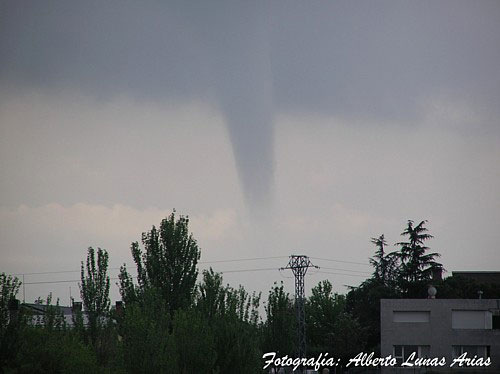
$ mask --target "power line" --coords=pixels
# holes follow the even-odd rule
[[[327,261],[343,263],[354,264],[367,266],[371,266],[370,264],[358,262],[352,261],[348,261],[335,259],[331,259],[314,257],[309,257],[312,259]]]
[[[259,260],[278,259],[286,258],[289,256],[270,256],[268,257],[261,257],[249,258],[237,259],[221,260],[205,261],[199,262],[199,264],[222,263],[232,262],[255,261]],[[30,275],[43,275],[52,274],[73,273],[77,273],[81,272],[81,269],[77,270],[73,270],[51,271],[39,272],[21,273],[11,274],[15,276]],[[108,268],[108,270],[120,270],[122,267],[114,267],[112,268]]]
[[[70,270],[56,271],[36,272],[27,273],[23,273],[11,274],[15,276],[20,275],[40,275],[55,274],[68,273],[72,273],[81,272],[81,268],[80,270]],[[108,268],[108,270],[119,270],[122,268],[120,267],[117,267],[113,268]]]
[[[245,258],[239,259],[219,260],[198,262],[199,264],[222,263],[252,261],[287,258],[287,256],[269,256],[265,257]],[[35,272],[12,274],[15,275],[38,275],[59,274],[80,272],[82,270],[63,270],[61,271],[55,271]],[[222,274],[245,272],[282,270],[278,268],[252,268],[250,269],[243,269],[220,271],[218,272]],[[58,280],[54,281],[22,282],[26,285],[44,284],[67,283],[73,283],[80,282],[80,280]],[[313,257],[309,257],[318,260],[335,262],[370,266],[371,265],[359,262]],[[346,272],[364,274],[368,275],[371,273],[367,272],[340,268],[320,267],[323,269],[334,270]],[[313,275],[319,273],[327,274],[363,277],[363,275],[353,274],[347,274],[335,272],[328,272],[317,270],[310,274]],[[120,270],[122,267],[114,267],[107,270]],[[117,280],[120,278],[110,278],[110,280]],[[283,276],[283,275],[280,271],[280,275]]]
[[[80,280],[59,280],[55,281],[47,281],[33,282],[29,282],[23,283],[27,285],[44,284],[61,283],[74,283],[82,281]]]
[[[294,278],[292,277],[287,277],[282,274],[279,268],[254,268],[250,269],[242,269],[232,270],[218,271],[218,273],[222,274],[243,272],[266,271],[273,271],[278,270],[284,278]],[[79,279],[74,279],[72,280],[62,280],[46,281],[26,282],[23,284],[27,285],[44,284],[67,283],[76,283],[82,281]],[[364,277],[363,275],[353,274],[347,274],[332,272],[328,272],[316,270],[310,274],[313,275],[319,273],[341,275],[356,276],[360,277]],[[115,277],[114,278],[110,278],[110,280],[118,280],[121,278]],[[350,270],[344,269],[334,269],[336,270],[348,271]],[[332,269],[334,268],[326,268],[328,269]]]
[[[283,275],[282,269],[279,269],[279,273],[281,277],[287,279],[291,279],[295,277],[293,276],[287,276]]]
[[[62,280],[48,281],[30,282],[28,282],[24,283],[27,285],[44,284],[63,283],[74,283],[81,282],[81,280],[79,279],[77,280]],[[115,277],[114,278],[110,278],[110,282],[112,280],[118,280],[121,278]],[[134,278],[138,278],[136,277],[131,277]]]
[[[361,271],[346,269],[338,268],[324,267],[322,266],[319,268],[324,269],[332,270],[343,271],[357,273],[369,275],[373,274],[370,272]]]
[[[287,256],[273,256],[271,257],[265,257],[247,258],[239,259],[221,260],[207,261],[199,262],[199,264],[221,263],[230,262],[252,261],[259,260],[278,259],[287,258]]]
[[[280,275],[285,278],[294,278],[284,276],[281,272],[282,269],[276,268],[254,268],[250,269],[245,269],[229,270],[217,271],[221,274],[234,273],[246,272],[265,271],[273,271],[277,270],[280,271]],[[28,285],[45,284],[68,283],[76,283],[82,281],[79,279],[74,279],[70,280],[63,280],[45,281],[27,282],[22,283]],[[365,277],[364,275],[358,274],[347,274],[335,272],[328,272],[316,270],[310,274],[313,275],[318,273],[340,275],[354,276],[361,277]],[[369,275],[370,273],[354,271],[354,270],[336,268],[320,267],[323,269],[327,269],[343,271],[360,273]],[[110,280],[118,280],[121,278],[115,277],[114,278],[110,278]],[[60,272],[53,272],[56,273],[62,273]],[[132,278],[137,278],[136,276]]]
[[[350,276],[357,277],[365,278],[367,277],[363,275],[353,274],[348,274],[332,272],[317,271],[313,273],[313,275],[319,273],[327,274],[340,275]]]
[[[279,270],[278,268],[257,268],[253,269],[245,269],[233,270],[223,271],[219,271],[219,273],[224,274],[228,273],[243,272],[260,271]]]

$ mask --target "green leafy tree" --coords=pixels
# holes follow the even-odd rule
[[[431,278],[433,271],[438,268],[442,268],[441,264],[436,262],[436,258],[441,256],[437,253],[428,253],[429,247],[425,246],[425,242],[433,237],[425,226],[427,220],[421,221],[416,227],[413,220],[408,220],[407,226],[401,235],[408,237],[407,241],[396,243],[400,248],[399,256],[401,263],[400,272],[399,276],[401,289],[407,293],[416,285]]]
[[[170,216],[162,220],[158,230],[154,225],[151,230],[142,234],[143,251],[140,247],[138,242],[132,243],[132,254],[137,270],[138,286],[135,286],[125,267],[121,267],[120,278],[120,289],[125,303],[140,300],[145,290],[149,288],[155,288],[159,290],[161,295],[167,304],[168,311],[172,315],[175,310],[188,307],[192,302],[198,273],[197,266],[200,256],[200,251],[196,241],[189,232],[189,217],[180,216],[176,221],[175,210]]]
[[[374,267],[374,271],[373,275],[375,279],[379,281],[385,285],[393,285],[397,277],[398,260],[399,260],[397,253],[393,252],[388,254],[385,249],[387,245],[384,235],[383,234],[376,238],[371,238],[371,243],[376,245],[377,249],[373,258],[370,258],[370,264]]]
[[[20,330],[22,327],[21,318],[12,321],[10,317],[9,305],[15,298],[19,290],[21,283],[18,278],[1,272],[0,277],[0,369],[8,365],[13,360],[22,340],[20,336]]]
[[[54,306],[52,302],[52,297],[50,293],[45,300],[38,298],[34,303],[38,305],[36,309],[44,311],[40,314],[34,314],[25,308],[21,308],[20,323],[17,330],[20,342],[16,347],[16,354],[9,364],[0,366],[5,372],[26,373],[86,373],[99,371],[96,360],[95,354],[91,348],[82,342],[74,331],[68,328],[58,300]]]
[[[380,352],[379,346],[380,342],[380,299],[385,298],[396,298],[400,297],[399,291],[393,287],[384,285],[375,279],[371,278],[365,281],[358,287],[353,287],[346,296],[346,312],[360,323],[366,331],[366,346],[360,346],[360,348],[378,353]]]
[[[214,331],[207,322],[206,317],[194,309],[189,310],[180,310],[176,311],[173,322],[173,337],[177,351],[179,373],[185,374],[198,373],[214,373],[217,359],[217,353],[215,347],[215,342]],[[225,354],[231,354],[226,351]]]
[[[263,347],[264,352],[277,352],[277,356],[292,355],[295,353],[297,320],[293,301],[290,297],[288,293],[284,291],[283,281],[279,286],[275,283],[269,293],[267,303],[265,307],[266,315],[267,319],[264,325],[264,338]]]
[[[172,324],[170,315],[167,311],[166,304],[157,290],[148,288],[143,295],[142,303],[130,303],[126,305],[123,316],[118,327],[121,344],[121,361],[126,373],[175,373],[179,372],[177,351],[174,339],[169,330]]]
[[[217,316],[224,314],[226,298],[226,289],[223,285],[223,279],[221,274],[214,272],[212,268],[208,270],[203,270],[203,279],[197,287],[197,292],[196,303],[197,309],[201,311],[210,321],[214,320]]]
[[[348,313],[341,313],[336,320],[334,325],[333,344],[335,355],[340,359],[344,366],[348,362],[350,358],[355,357],[360,352],[364,350],[361,348],[366,346],[367,330],[362,325],[357,318]]]
[[[9,323],[9,302],[14,299],[19,291],[21,284],[22,284],[17,277],[3,273],[1,273],[0,276],[0,331],[4,331]]]
[[[334,326],[337,319],[343,311],[345,307],[345,296],[333,292],[332,285],[328,280],[324,280],[312,288],[312,293],[306,303],[306,319],[308,346],[308,356],[317,355],[322,352],[334,352],[333,344]]]
[[[61,331],[66,330],[67,324],[63,313],[59,303],[59,299],[57,299],[55,305],[52,304],[52,293],[49,294],[44,302],[40,297],[35,300],[35,304],[42,306],[44,311],[43,313],[35,316],[34,317],[31,322],[35,323],[37,326],[41,326],[50,331],[54,330]]]
[[[437,297],[447,299],[477,299],[480,291],[482,299],[500,299],[500,285],[492,283],[479,282],[473,279],[461,276],[454,275],[446,278],[442,281],[434,283],[438,291]]]
[[[259,325],[260,321],[258,310],[260,302],[260,294],[250,294],[241,286],[236,289],[229,286],[223,286],[222,276],[211,269],[203,271],[203,280],[198,286],[198,291],[196,301],[196,308],[205,316],[214,333],[216,356],[216,368],[221,373],[232,373],[236,371],[240,373],[254,373],[259,371],[261,360]]]
[[[89,340],[96,351],[99,362],[105,362],[109,357],[109,345],[111,330],[109,318],[110,304],[109,294],[110,284],[110,279],[107,273],[108,267],[108,254],[106,250],[98,248],[97,252],[91,247],[89,247],[85,267],[83,261],[81,264],[81,276],[80,293],[87,318],[87,324],[86,328],[82,328],[83,319],[78,317],[75,321],[76,326],[81,326],[84,338]]]
[[[17,360],[11,372],[20,373],[78,373],[99,373],[100,369],[97,363],[95,354],[90,346],[83,343],[76,334],[69,330],[50,330],[42,326],[27,328],[22,330],[22,342],[17,355]]]

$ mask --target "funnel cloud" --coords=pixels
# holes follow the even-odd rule
[[[500,42],[500,1],[453,0],[431,1],[213,0],[85,0],[1,0],[0,9],[0,263],[12,273],[70,270],[80,263],[88,246],[108,248],[115,267],[130,260],[129,244],[174,209],[193,218],[193,232],[203,250],[203,261],[301,254],[364,263],[374,252],[369,239],[384,233],[390,242],[396,242],[406,221],[427,219],[434,238],[430,245],[448,270],[489,270],[499,262],[500,190]],[[268,292],[278,273],[226,272],[225,280]],[[345,285],[356,285],[366,279],[326,273],[338,292]],[[255,268],[284,267],[282,260],[255,262]],[[34,297],[46,295],[49,285],[27,291]],[[215,261],[213,270],[228,271],[232,265]],[[366,265],[352,266],[350,270],[366,271]]]

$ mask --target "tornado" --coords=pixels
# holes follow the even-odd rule
[[[261,1],[252,2],[222,1],[208,12],[208,23],[218,26],[209,28],[216,33],[208,33],[208,48],[212,57],[212,67],[215,77],[215,89],[219,105],[226,122],[241,185],[248,206],[255,208],[268,206],[272,201],[274,166],[274,145],[272,75],[269,31],[269,10],[265,2]]]

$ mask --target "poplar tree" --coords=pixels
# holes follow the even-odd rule
[[[175,211],[161,222],[159,228],[153,226],[151,230],[142,234],[142,250],[138,242],[132,243],[131,250],[137,271],[137,278],[138,286],[134,285],[132,278],[128,273],[125,266],[122,266],[120,274],[120,288],[124,302],[140,301],[146,290],[151,289],[155,290],[164,300],[171,315],[178,309],[188,307],[192,304],[198,272],[197,265],[200,258],[200,250],[196,241],[189,232],[189,217],[181,216],[176,220]]]
[[[96,260],[96,252],[93,247],[89,247],[85,267],[83,260],[81,263],[81,277],[80,292],[83,305],[87,316],[88,334],[93,345],[96,346],[98,335],[100,330],[105,324],[109,314],[110,306],[109,292],[110,288],[110,279],[107,273],[108,267],[108,254],[106,250],[98,248]]]

